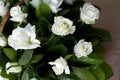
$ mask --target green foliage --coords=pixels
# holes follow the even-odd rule
[[[108,80],[113,74],[111,67],[106,63],[104,61],[105,47],[101,44],[103,43],[112,41],[111,37],[110,32],[104,29],[96,28],[92,27],[92,25],[89,25],[82,22],[80,18],[80,7],[82,7],[85,2],[84,0],[74,0],[76,1],[72,5],[66,4],[64,1],[60,7],[62,9],[57,13],[52,13],[50,6],[42,1],[39,6],[38,8],[34,8],[29,2],[33,0],[24,0],[24,4],[21,5],[21,10],[22,8],[23,13],[28,13],[28,15],[25,22],[24,21],[20,23],[16,22],[10,21],[11,15],[10,17],[6,23],[4,27],[3,33],[7,39],[12,32],[12,31],[19,26],[23,28],[24,28],[27,23],[30,23],[31,25],[35,25],[36,37],[40,42],[40,47],[34,49],[22,50],[15,50],[11,47],[8,45],[4,47],[0,47],[0,67],[2,67],[2,72],[1,70],[0,76],[5,77],[10,79],[8,80],[29,80],[34,77],[38,78],[38,80]],[[51,28],[54,23],[54,17],[56,17],[57,16],[62,16],[71,20],[76,28],[74,34],[70,34],[66,36],[61,36],[53,34],[51,30]],[[85,39],[85,41],[92,42],[93,52],[86,57],[77,58],[75,55],[74,51],[74,47],[77,42],[82,39]],[[60,75],[56,75],[54,72],[52,68],[54,66],[49,65],[48,63],[60,57],[60,56],[64,58],[67,62],[70,69],[70,74],[66,74],[64,73]],[[18,74],[6,74],[6,69],[5,67],[7,62],[17,62],[21,67],[22,65],[22,71]],[[5,3],[9,2],[10,4],[9,8],[11,8],[19,1],[17,0],[6,0]]]
[[[28,5],[29,5],[30,0],[24,0],[25,4]]]
[[[21,56],[18,62],[20,65],[26,65],[30,62],[31,58],[32,60],[33,50],[27,50],[25,51],[24,52],[22,56]]]
[[[95,77],[88,69],[84,68],[73,67],[72,69],[74,74],[80,78],[80,79],[87,80],[97,80]]]
[[[87,57],[81,57],[81,58],[74,60],[78,62],[83,62],[87,64],[96,65],[100,65],[103,61],[101,59],[97,59],[96,57],[96,59]]]
[[[34,71],[33,73],[33,68],[30,67],[32,66],[28,66],[23,73],[22,76],[21,80],[29,80],[33,77]]]
[[[31,60],[30,63],[36,63],[40,61],[43,57],[45,55],[41,54],[36,54],[38,55],[33,55]]]
[[[79,80],[81,79],[73,74],[69,74],[71,75],[63,74],[65,75],[61,75],[56,78],[59,80]]]
[[[90,72],[92,72],[94,76],[95,76],[97,80],[107,80],[105,78],[105,74],[102,70],[101,67],[96,66],[94,67],[90,67],[89,71],[90,69]]]
[[[17,61],[18,55],[18,54],[14,49],[10,48],[4,48],[3,50],[6,56],[12,61]]]
[[[38,25],[39,27],[39,33],[40,31],[39,36],[41,33],[41,36],[45,36],[49,34],[50,34],[50,29],[51,25],[50,24],[45,17],[41,17],[40,16]]]
[[[36,9],[36,15],[38,19],[42,17],[44,17],[48,20],[52,19],[51,18],[51,11],[48,5],[44,3],[41,3],[39,7],[39,8]]]
[[[113,74],[112,68],[105,62],[101,65],[101,68],[103,71],[105,75],[105,80],[109,79]]]
[[[67,49],[64,45],[60,44],[59,45],[55,45],[55,46],[50,48],[49,50],[51,51],[49,52],[53,52],[59,55],[64,56],[66,55],[67,51]]]

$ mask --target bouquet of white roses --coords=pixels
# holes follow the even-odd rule
[[[83,0],[0,0],[0,21],[1,19],[0,28],[0,80],[108,80],[112,75],[112,71],[108,64],[104,61],[103,57],[105,50],[102,43],[111,41],[111,37],[108,31],[106,30],[92,27],[96,20],[99,19],[100,11],[99,7],[90,3],[87,3]]]

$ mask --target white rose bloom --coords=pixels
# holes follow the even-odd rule
[[[6,72],[7,74],[14,73],[18,73],[22,71],[22,66],[19,66],[18,63],[12,63],[8,62],[6,65]]]
[[[57,16],[59,17],[55,17],[54,20],[55,23],[52,25],[52,29],[51,29],[53,33],[57,35],[64,36],[69,34],[73,34],[74,33],[76,28],[75,27],[74,25],[73,27],[73,22],[70,20],[61,16]]]
[[[75,0],[64,0],[66,4],[68,4],[72,5]]]
[[[0,35],[0,46],[3,47],[7,45],[7,41],[5,37],[1,34]]]
[[[62,9],[60,8],[59,8],[63,2],[63,0],[44,0],[42,1],[49,5],[53,13],[56,13]]]
[[[12,31],[12,36],[11,34],[8,38],[8,44],[16,50],[19,49],[34,49],[38,47],[40,47],[40,41],[36,39],[35,28],[35,26],[32,26],[32,25],[28,23],[25,28],[22,28],[18,27]]]
[[[41,2],[41,0],[33,0],[31,2],[30,0],[30,4],[35,8],[38,8]]]
[[[76,57],[78,58],[83,57],[81,56],[87,57],[87,55],[88,55],[93,51],[91,42],[88,42],[84,41],[84,39],[80,40],[74,47],[74,52]]]
[[[3,1],[0,0],[0,16],[4,17],[6,15],[8,8],[9,3],[8,2],[6,6],[5,6]]]
[[[80,8],[81,13],[80,14],[81,20],[87,24],[94,24],[96,19],[98,19],[100,14],[100,11],[90,3],[86,3],[83,5],[84,6]]]
[[[67,64],[66,60],[61,57],[58,59],[57,59],[53,62],[49,62],[50,65],[54,65],[52,68],[54,71],[56,75],[61,75],[65,70],[65,74],[70,74],[69,66]]]
[[[12,7],[10,11],[10,16],[13,17],[9,19],[15,22],[21,22],[26,18],[28,14],[23,13],[20,6],[14,6],[16,7]]]

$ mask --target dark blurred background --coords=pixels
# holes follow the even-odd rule
[[[106,51],[105,57],[104,57],[106,61],[112,68],[114,72],[114,74],[112,78],[108,80],[120,80],[120,0],[85,0],[88,2],[98,5],[101,9],[101,15],[99,20],[95,23],[94,27],[104,28],[105,29],[109,30],[112,36],[112,42],[110,43],[105,43],[105,45],[104,45],[106,49],[107,53]]]

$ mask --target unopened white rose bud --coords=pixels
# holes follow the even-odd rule
[[[21,66],[17,63],[12,63],[8,62],[6,65],[6,72],[7,74],[14,73],[20,73],[22,70],[22,66]]]

